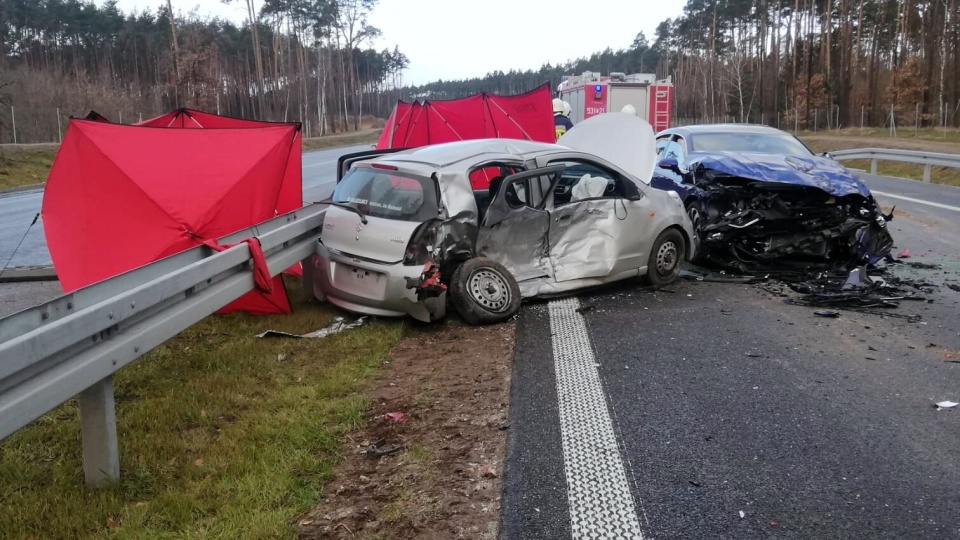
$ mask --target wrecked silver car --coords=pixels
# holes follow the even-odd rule
[[[659,133],[656,140],[658,159],[652,182],[655,187],[678,193],[683,200],[695,232],[699,262],[746,273],[791,268],[818,268],[847,270],[865,264],[873,264],[889,254],[893,241],[886,224],[893,215],[883,215],[866,185],[857,177],[828,156],[816,155],[791,134],[764,126],[739,125],[702,125],[668,129]]]
[[[672,282],[678,276],[682,260],[693,256],[692,229],[678,195],[649,187],[655,158],[653,148],[654,134],[649,124],[639,118],[613,112],[580,123],[555,144],[503,139],[472,140],[401,150],[370,151],[343,156],[338,165],[338,184],[329,201],[314,260],[314,294],[350,311],[379,316],[410,315],[426,323],[444,317],[448,299],[469,324],[504,322],[518,311],[522,298],[559,294],[638,276],[658,286]],[[476,178],[487,175],[490,185],[477,185]]]

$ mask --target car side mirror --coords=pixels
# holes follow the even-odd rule
[[[674,157],[667,157],[657,162],[657,167],[663,169],[670,170],[679,174],[679,173],[683,172],[680,169],[678,160]]]

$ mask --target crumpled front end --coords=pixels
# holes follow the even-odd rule
[[[882,214],[874,198],[854,188],[841,197],[811,185],[760,181],[709,169],[701,165],[694,171],[696,184],[701,190],[700,259],[715,265],[743,272],[751,272],[799,267],[841,268],[847,269],[864,264],[871,264],[886,256],[892,247],[893,241],[886,224],[893,216]]]

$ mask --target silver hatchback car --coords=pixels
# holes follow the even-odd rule
[[[402,150],[371,151],[343,156],[338,163],[338,184],[330,199],[313,264],[314,295],[347,310],[377,316],[410,316],[429,323],[445,316],[448,300],[469,324],[487,324],[505,321],[518,312],[522,298],[559,294],[638,276],[657,286],[676,280],[682,260],[693,258],[692,228],[678,194],[650,187],[655,158],[654,131],[644,119],[620,113],[608,113],[581,122],[554,144],[505,139],[470,140]]]

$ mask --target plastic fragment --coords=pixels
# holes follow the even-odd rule
[[[830,318],[837,318],[841,315],[838,311],[826,310],[818,310],[813,312],[814,314],[821,317]]]
[[[276,337],[299,338],[321,338],[347,330],[359,327],[365,324],[367,320],[367,316],[361,316],[355,321],[350,323],[346,323],[344,317],[334,317],[327,327],[305,334],[295,334],[273,330],[269,330],[258,335],[258,338]]]
[[[409,423],[409,417],[402,412],[397,411],[384,414],[382,417],[385,420],[398,423]]]
[[[741,510],[740,512],[739,510],[739,515],[742,520],[745,516],[745,512]]]
[[[951,409],[957,407],[960,403],[949,401],[942,401],[935,404],[936,410],[942,410]]]
[[[897,256],[899,258],[909,258],[910,256],[910,252],[908,248],[904,248]]]

